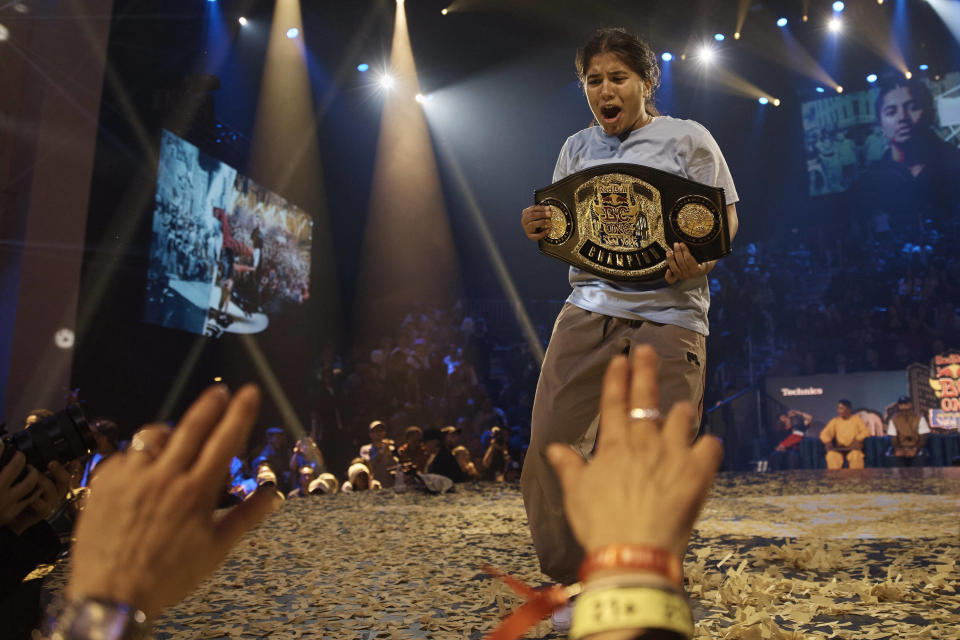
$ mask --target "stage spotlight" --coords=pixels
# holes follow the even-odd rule
[[[213,379],[214,382],[218,383],[222,382],[222,376],[215,376]]]
[[[362,63],[357,66],[357,70],[362,73],[368,71],[370,66],[366,63]]]
[[[843,87],[838,85],[836,88],[836,90],[838,94],[842,94],[843,92]]]
[[[912,78],[912,72],[908,71],[906,71],[905,74],[905,78],[909,80],[910,79]]]
[[[9,38],[9,29],[2,24],[0,24],[0,42],[7,41]]]
[[[839,13],[843,11],[845,7],[845,6],[844,2],[838,0],[833,3],[832,7],[834,12]]]
[[[918,69],[922,71],[927,71],[929,67],[927,64],[922,64],[920,65],[919,65]]]
[[[448,15],[449,11],[447,8],[445,8],[441,10],[441,14],[444,15]]]
[[[769,101],[766,97],[762,96],[758,98],[758,102],[762,105],[767,105]]]
[[[238,21],[241,26],[245,26],[248,24],[248,20],[244,17],[241,16],[238,20]]]
[[[417,95],[416,93],[415,99],[418,103],[422,104],[425,103],[427,98],[422,94],[418,93]]]
[[[735,40],[739,40],[741,36],[740,32],[738,31],[734,33],[734,38]]]
[[[808,23],[809,16],[806,14],[805,13],[802,17],[802,22],[806,23],[807,21]]]
[[[822,87],[818,86],[817,88],[816,86],[816,92],[820,93],[824,93],[825,91],[826,90]]]
[[[699,51],[699,58],[701,62],[705,64],[709,64],[713,61],[715,53],[713,49],[708,45],[704,44]]]
[[[877,80],[877,75],[872,73],[866,76],[866,81],[871,84],[876,82]]]
[[[776,99],[776,97],[773,101],[773,105],[776,107],[779,107],[781,103],[780,99]]]
[[[661,57],[664,62],[669,62],[673,59],[673,55],[669,52],[664,52]]]
[[[286,35],[288,39],[294,39],[298,37],[299,33],[299,29],[295,27],[294,27],[287,30]]]
[[[842,30],[842,21],[838,17],[834,17],[829,20],[828,24],[828,28],[831,32],[838,33]]]
[[[391,75],[387,74],[383,74],[377,81],[379,85],[383,90],[388,91],[394,88],[395,84],[395,80]]]
[[[73,347],[75,343],[75,334],[70,328],[62,328],[57,330],[54,336],[54,342],[59,349],[69,349]]]
[[[782,17],[778,19],[776,23],[778,27],[782,28],[788,25],[788,19],[784,17]]]
[[[719,42],[719,41],[723,41],[725,38],[724,34],[720,33],[716,33],[714,36],[714,39]]]

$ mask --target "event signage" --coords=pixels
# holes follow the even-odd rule
[[[960,425],[960,352],[951,351],[934,356],[931,361],[929,383],[937,399],[939,407],[930,411],[930,426],[945,429],[958,429]]]

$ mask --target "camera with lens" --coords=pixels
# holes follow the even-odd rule
[[[504,431],[499,427],[493,427],[491,431],[493,441],[496,445],[501,447],[506,444],[506,437]]]
[[[0,468],[6,467],[17,451],[24,453],[27,464],[42,472],[46,471],[50,462],[57,461],[64,465],[97,450],[97,445],[88,423],[79,405],[70,403],[66,408],[32,424],[27,428],[11,435],[6,435],[6,423],[0,424],[0,434],[4,446],[0,459]],[[26,465],[15,482],[21,481],[28,472]]]

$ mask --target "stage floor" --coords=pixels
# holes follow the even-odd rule
[[[695,532],[684,566],[697,619],[697,638],[898,638],[960,638],[960,467],[911,470],[813,471],[720,475]],[[292,500],[244,540],[215,577],[157,622],[157,638],[480,638],[518,603],[510,591],[479,569],[488,563],[531,583],[542,584],[517,487],[479,484],[442,496],[399,494],[389,491]],[[527,637],[560,638],[545,621]]]

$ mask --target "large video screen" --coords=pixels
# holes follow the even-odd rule
[[[309,298],[312,229],[313,221],[306,212],[168,131],[163,131],[154,210],[144,321],[217,338],[224,333],[260,333],[268,328],[271,318],[294,312]]]
[[[928,78],[907,80],[901,76],[894,85],[901,85],[889,91],[889,77],[882,78],[867,90],[838,94],[828,89],[825,97],[802,103],[806,161],[810,195],[815,196],[844,192],[856,186],[863,176],[872,171],[879,173],[889,170],[891,163],[903,162],[901,150],[920,137],[931,133],[944,143],[960,148],[960,72],[953,72]],[[882,90],[881,108],[878,113],[877,104]]]

